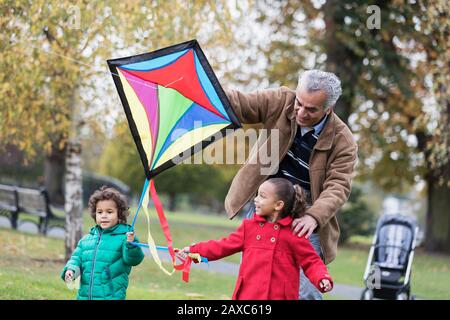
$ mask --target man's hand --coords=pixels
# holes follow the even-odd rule
[[[73,279],[74,275],[74,272],[71,270],[67,270],[65,273],[65,282],[71,281],[75,280]]]
[[[317,221],[311,216],[309,215],[304,215],[303,217],[296,219],[294,219],[292,223],[293,233],[296,234],[298,233],[298,237],[302,237],[304,234],[306,239],[308,239],[318,225]]]

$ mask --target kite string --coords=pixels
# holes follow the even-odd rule
[[[52,54],[58,56],[62,58],[70,61],[74,63],[94,69],[95,65],[84,63],[80,61],[65,55],[56,52],[50,49],[45,49],[35,46],[32,44],[28,43],[26,47],[30,47],[47,54]],[[148,84],[146,81],[142,81],[134,79],[129,79],[127,78],[128,81],[137,83],[150,88],[157,89],[157,88],[153,86]],[[102,71],[100,70],[96,70],[96,72],[106,74],[112,74],[113,76],[120,77],[118,73]],[[180,77],[180,78],[173,81],[165,85],[162,86],[166,88],[169,86],[183,79],[183,77]]]
[[[167,88],[168,86],[173,84],[177,82],[182,80],[183,78],[184,77],[180,77],[180,78],[171,82],[164,86],[165,87]]]
[[[131,227],[134,232],[134,228],[136,221],[138,215],[144,199],[146,193],[149,185],[149,181],[147,178],[144,183],[143,189],[141,195],[139,204],[133,219]]]

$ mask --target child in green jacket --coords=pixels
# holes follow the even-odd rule
[[[61,274],[62,279],[68,283],[72,281],[79,275],[81,276],[77,299],[82,300],[89,299],[101,299],[112,300],[125,299],[128,285],[128,277],[132,267],[137,265],[145,258],[141,248],[131,244],[135,239],[131,226],[126,224],[126,219],[129,214],[126,197],[116,190],[104,186],[93,193],[89,200],[89,207],[90,213],[96,224],[89,233],[80,240],[76,248]]]

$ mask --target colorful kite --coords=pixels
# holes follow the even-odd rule
[[[108,60],[108,64],[125,111],[131,132],[138,150],[145,171],[146,179],[140,203],[132,224],[134,226],[140,207],[147,213],[148,198],[147,189],[150,184],[150,193],[155,204],[162,227],[168,243],[168,250],[172,257],[174,269],[170,272],[163,268],[156,250],[161,248],[155,245],[150,233],[149,219],[148,218],[149,236],[148,246],[153,257],[163,271],[169,274],[182,267],[176,265],[169,228],[156,192],[152,178],[209,145],[220,131],[221,138],[226,135],[228,129],[236,129],[241,127],[222,88],[197,41],[193,40],[144,54],[123,58]],[[183,278],[187,281],[190,262],[185,261]]]

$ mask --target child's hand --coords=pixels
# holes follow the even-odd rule
[[[134,232],[127,232],[126,234],[127,238],[127,242],[134,242],[135,238],[135,236]]]
[[[73,281],[74,273],[72,270],[67,270],[65,273],[65,282]]]
[[[177,254],[179,257],[185,260],[188,258],[188,254],[190,253],[189,247],[184,247],[184,248],[178,251]]]
[[[327,292],[331,290],[332,288],[331,282],[327,279],[322,279],[319,284],[321,289],[325,292]]]

